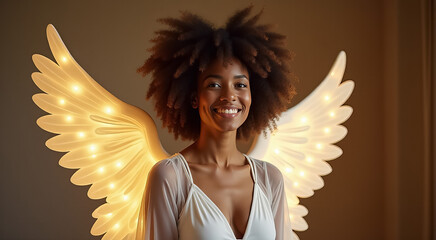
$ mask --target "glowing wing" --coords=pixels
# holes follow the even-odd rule
[[[46,142],[47,147],[55,151],[68,152],[60,160],[59,164],[65,168],[78,169],[71,178],[72,183],[78,185],[87,185],[92,184],[87,195],[92,199],[106,198],[106,203],[97,208],[92,215],[96,220],[91,230],[92,235],[100,235],[106,233],[102,239],[134,239],[136,230],[140,207],[149,170],[156,162],[169,156],[162,147],[158,137],[156,127],[151,117],[141,109],[123,102],[112,95],[91,78],[79,65],[70,54],[53,25],[48,25],[47,30],[48,41],[56,63],[43,56],[36,54],[32,56],[35,66],[41,71],[32,74],[32,78],[35,83],[44,93],[35,94],[32,99],[39,107],[50,114],[43,116],[37,120],[37,124],[45,130],[59,135],[53,137]]]
[[[308,212],[304,206],[300,205],[298,197],[305,198],[312,196],[315,190],[322,188],[324,184],[321,176],[329,174],[332,169],[326,161],[335,159],[342,154],[342,150],[333,144],[344,138],[348,130],[343,126],[339,125],[348,119],[352,113],[352,107],[342,105],[350,96],[354,87],[354,81],[347,81],[341,84],[346,62],[345,52],[340,52],[330,72],[323,81],[313,92],[297,105],[283,113],[277,124],[277,130],[272,133],[268,132],[266,139],[259,135],[255,140],[248,154],[252,157],[270,162],[280,169],[284,177],[285,189],[293,230],[300,231],[305,231],[309,227],[303,218]],[[299,239],[294,231],[292,239]]]

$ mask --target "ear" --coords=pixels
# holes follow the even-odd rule
[[[194,91],[191,95],[191,104],[194,109],[198,108],[198,102],[197,93],[195,92]]]

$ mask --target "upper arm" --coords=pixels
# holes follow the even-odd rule
[[[283,176],[281,172],[277,167],[270,163],[266,163],[267,173],[268,171],[268,176],[272,197],[271,207],[274,218],[275,225],[276,231],[276,239],[291,239],[291,234],[292,232],[288,207],[286,195],[284,185],[284,181]]]
[[[284,185],[283,176],[281,172],[277,167],[270,163],[266,163],[267,170],[270,187],[272,198],[272,202],[271,202],[273,210],[274,215],[275,215],[277,211],[277,207],[279,207],[279,202],[284,199],[282,199],[285,194],[284,191]]]
[[[152,240],[159,239],[178,239],[178,231],[177,227],[178,211],[176,202],[177,196],[177,176],[175,173],[175,169],[170,160],[165,159],[160,161],[153,166],[149,173],[140,212],[141,231],[144,238],[140,239]]]

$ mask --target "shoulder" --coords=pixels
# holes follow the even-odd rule
[[[176,158],[174,155],[166,159],[161,160],[154,164],[152,168],[150,170],[148,178],[148,181],[156,182],[173,181],[177,181],[176,164]]]
[[[268,177],[273,177],[275,176],[282,177],[282,174],[280,170],[276,166],[269,162],[262,160],[256,159],[251,157],[251,158],[255,164],[258,169],[260,168],[262,170],[266,172],[264,173],[268,175]]]
[[[282,184],[283,182],[283,177],[282,173],[278,167],[277,167],[273,164],[269,162],[252,158],[251,158],[254,162],[258,171],[259,175],[263,176],[268,183],[272,186],[276,186]]]
[[[269,176],[272,177],[277,177],[281,178],[283,177],[281,171],[276,166],[271,163],[267,162],[265,162],[268,173]]]

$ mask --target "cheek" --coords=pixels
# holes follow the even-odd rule
[[[214,98],[213,94],[209,93],[205,94],[200,94],[199,97],[199,105],[203,106],[207,108],[209,108],[214,102]]]
[[[248,109],[250,108],[252,100],[251,98],[251,94],[249,90],[247,93],[247,94],[244,95],[242,99],[243,99],[244,103],[244,104],[247,108]]]

